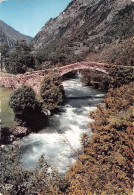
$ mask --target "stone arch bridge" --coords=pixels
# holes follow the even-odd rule
[[[106,74],[108,74],[107,70],[106,69],[106,64],[102,63],[92,62],[86,62],[82,61],[84,62],[79,62],[68,65],[62,67],[58,67],[53,69],[39,70],[40,71],[27,72],[24,74],[19,74],[12,76],[0,76],[0,86],[3,87],[17,89],[23,86],[29,86],[33,88],[36,93],[39,93],[40,85],[41,82],[45,75],[50,74],[50,73],[53,74],[60,76],[66,75],[65,74],[75,70],[85,70],[83,69],[92,70],[96,70],[102,72]]]

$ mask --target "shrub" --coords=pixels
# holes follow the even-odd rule
[[[34,169],[28,170],[24,170],[22,164],[20,163],[21,157],[20,152],[17,148],[17,150],[12,147],[7,147],[6,152],[1,148],[0,149],[1,154],[0,173],[0,193],[4,194],[5,195],[30,195],[28,194],[34,195],[38,194],[42,195],[45,194],[54,195],[63,194],[67,186],[67,182],[51,167],[49,165],[45,160],[43,154],[40,158],[38,163]]]
[[[95,88],[99,88],[101,89],[108,90],[110,88],[117,88],[123,85],[131,83],[134,79],[134,76],[133,67],[129,66],[123,66],[117,65],[119,66],[113,66],[111,65],[106,67],[109,74],[108,75],[100,72],[98,71],[91,71],[93,70],[87,71],[82,71],[83,76],[82,81],[87,84],[87,85],[92,86]]]
[[[23,125],[32,128],[37,129],[35,128],[39,129],[43,126],[45,118],[43,112],[42,114],[41,105],[37,100],[35,96],[35,94],[32,88],[28,87],[25,86],[25,87],[15,90],[11,96],[10,95],[9,104],[10,106],[13,110],[15,114],[15,120],[21,125]]]
[[[84,71],[83,69],[82,73],[83,77],[82,76],[82,81],[87,85],[95,87],[93,88],[105,89],[103,90],[108,90],[110,82],[110,76],[104,73],[98,72],[100,71],[94,71],[90,70],[86,71],[88,70]]]
[[[129,83],[133,82],[134,78],[134,69],[133,67],[121,66],[113,66],[113,67],[111,66],[109,70],[110,83],[110,87],[115,88],[117,88],[125,84],[129,84]]]
[[[53,110],[59,106],[63,101],[64,95],[65,95],[64,91],[63,86],[60,80],[57,76],[53,75],[48,75],[46,76],[45,76],[41,84],[40,94],[43,100],[43,105],[44,109]]]

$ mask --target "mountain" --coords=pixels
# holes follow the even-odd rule
[[[16,41],[19,40],[27,40],[25,41],[30,42],[32,39],[32,37],[24,35],[14,29],[2,21],[0,19],[0,44],[3,43],[9,43],[7,44],[11,47],[13,47]]]
[[[52,59],[57,58],[55,62],[61,61],[67,63],[74,61],[80,60],[86,58],[87,56],[93,58],[96,53],[100,53],[104,50],[116,44],[117,45],[128,39],[134,35],[134,27],[133,23],[134,13],[134,2],[131,0],[73,0],[68,6],[58,17],[53,19],[51,18],[41,30],[35,37],[32,42],[36,50],[41,49],[46,57],[46,61]]]

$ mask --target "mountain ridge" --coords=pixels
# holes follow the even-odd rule
[[[33,38],[27,35],[25,35],[16,30],[10,26],[8,25],[4,22],[0,20],[0,43],[6,43],[11,47],[13,47],[16,41],[19,40],[26,40],[28,44],[32,39]]]
[[[134,16],[134,3],[130,0],[96,0],[98,1],[90,0],[73,0],[63,12],[57,17],[53,19],[50,19],[37,35],[33,38],[32,42],[36,50],[43,49],[46,56],[50,56],[49,59],[55,55],[57,56],[62,53],[66,57],[67,55],[80,56],[83,60],[83,56],[87,53],[93,52],[97,52],[103,50],[108,45],[112,43],[119,43],[123,40],[133,36],[134,32],[133,20]]]

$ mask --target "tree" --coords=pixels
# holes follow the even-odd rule
[[[3,64],[5,64],[6,60],[7,56],[8,58],[9,52],[9,45],[6,43],[4,43],[0,45],[0,49],[1,57],[0,61],[1,65],[0,64],[1,67],[1,71],[3,68]]]
[[[35,69],[37,70],[42,69],[42,63],[48,60],[46,58],[44,52],[42,49],[39,49],[39,51],[38,49],[34,55],[35,61]]]
[[[7,71],[7,72],[15,74],[21,73],[25,73],[29,68],[34,68],[35,63],[34,60],[33,54],[31,54],[31,47],[27,45],[26,41],[17,41],[15,45],[15,48],[10,55],[5,67]]]
[[[53,75],[48,75],[46,76],[45,76],[41,84],[40,94],[43,100],[43,106],[44,108],[49,110],[53,110],[59,106],[62,102],[65,94],[64,91],[63,86],[60,80],[57,76]]]
[[[11,96],[10,95],[9,104],[10,106],[13,110],[15,114],[15,120],[21,125],[28,127],[32,128],[31,129],[36,131],[42,128],[46,122],[46,118],[43,113],[41,107],[41,105],[37,99],[36,100],[35,94],[32,88],[28,87],[25,86],[25,87],[15,90]]]

